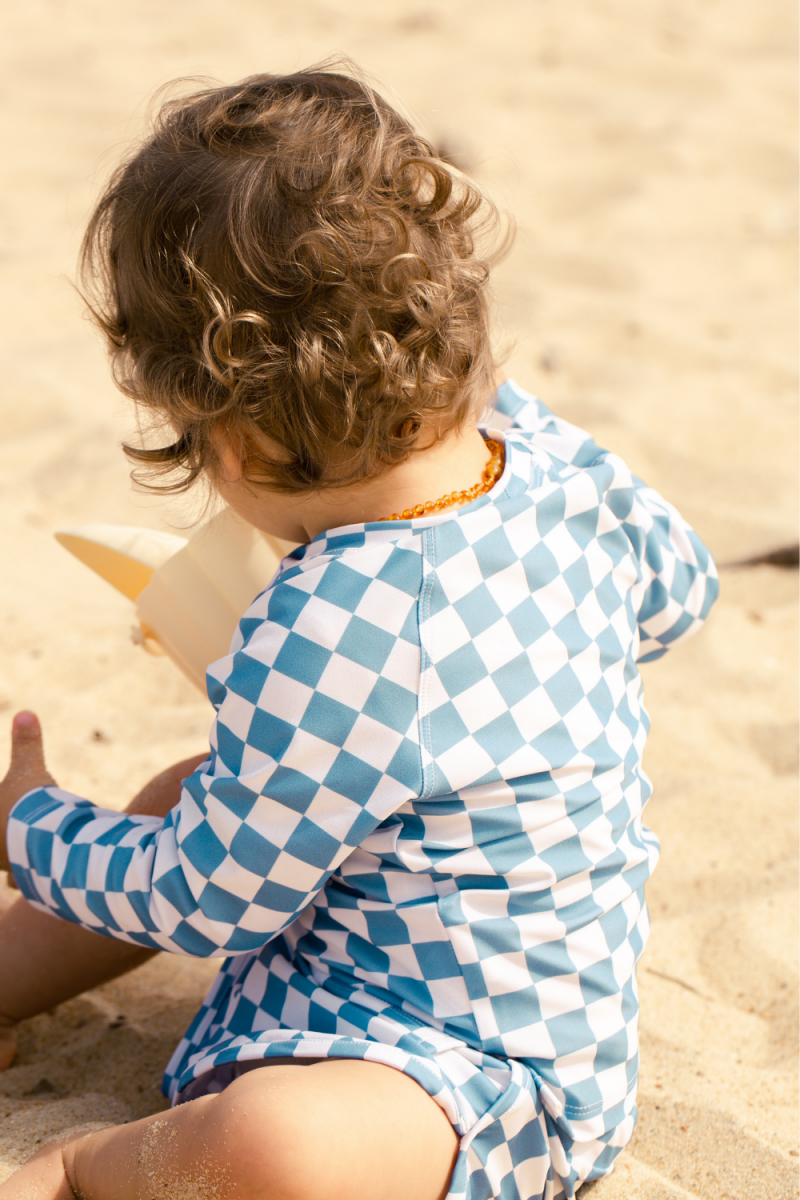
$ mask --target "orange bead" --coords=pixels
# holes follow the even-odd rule
[[[420,517],[427,513],[437,511],[457,505],[467,503],[490,491],[503,472],[505,465],[505,452],[503,444],[491,439],[485,442],[491,456],[482,473],[482,479],[468,489],[446,493],[434,501],[428,500],[409,509],[404,510],[401,514],[394,514],[379,520],[409,520]]]

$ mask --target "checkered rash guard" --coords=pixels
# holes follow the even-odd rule
[[[164,820],[109,811],[53,787],[30,792],[13,808],[8,827],[9,853],[20,889],[33,904],[105,935],[176,953],[226,958],[219,975],[167,1068],[165,1087],[170,1097],[220,1065],[289,1055],[362,1057],[408,1072],[443,1107],[462,1139],[449,1196],[473,1200],[571,1197],[580,1182],[606,1174],[634,1128],[637,1061],[636,965],[648,931],[643,889],[659,850],[641,815],[651,788],[640,762],[648,726],[637,662],[654,659],[698,628],[717,594],[714,561],[675,510],[611,455],[510,382],[499,389],[490,435],[505,440],[506,469],[493,490],[457,512],[329,530],[290,555],[241,620],[229,655],[208,668],[208,690],[216,711],[208,758],[184,784],[180,803]]]

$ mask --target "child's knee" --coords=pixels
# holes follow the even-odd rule
[[[307,1070],[295,1066],[252,1071],[241,1077],[216,1098],[205,1114],[208,1128],[218,1140],[218,1152],[230,1166],[238,1200],[319,1200],[320,1195],[335,1200],[360,1196],[388,1198],[415,1196],[422,1198],[444,1195],[458,1148],[458,1137],[440,1107],[414,1081],[394,1069],[377,1064],[343,1060]]]
[[[313,1149],[304,1144],[305,1125],[298,1105],[292,1101],[293,1089],[247,1086],[247,1076],[219,1095],[204,1097],[162,1114],[125,1126],[110,1127],[69,1146],[65,1158],[66,1175],[75,1195],[97,1200],[138,1200],[145,1195],[234,1197],[244,1200],[319,1200],[319,1176],[313,1161]]]
[[[273,1072],[259,1071],[243,1076],[216,1098],[203,1115],[203,1140],[210,1150],[214,1143],[214,1157],[225,1164],[226,1182],[235,1186],[235,1196],[244,1200],[319,1200],[324,1179],[332,1165],[312,1128],[313,1121],[307,1104],[303,1103],[304,1090],[294,1087],[289,1079],[285,1087],[269,1077]]]

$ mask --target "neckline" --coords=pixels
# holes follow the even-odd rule
[[[441,525],[449,521],[458,520],[477,511],[491,503],[495,503],[506,489],[512,472],[513,444],[507,439],[507,431],[479,425],[478,429],[485,441],[490,439],[503,443],[505,452],[505,462],[504,469],[492,489],[464,506],[447,512],[425,514],[419,517],[394,521],[377,520],[333,527],[318,534],[301,548],[305,550],[351,534],[369,534],[371,542],[379,534],[385,535],[380,540],[394,541],[402,533]]]

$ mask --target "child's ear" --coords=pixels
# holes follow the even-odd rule
[[[214,435],[214,444],[224,482],[231,484],[241,482],[244,466],[242,450],[234,446],[223,433],[219,432]]]

